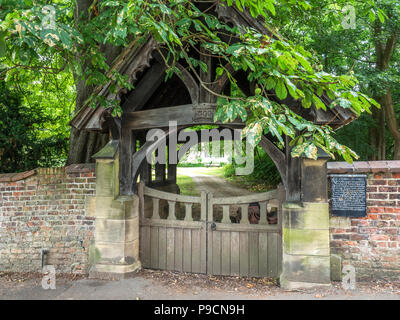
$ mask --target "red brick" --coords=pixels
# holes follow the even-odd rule
[[[369,199],[376,199],[383,200],[388,199],[388,194],[384,193],[369,193],[368,196]]]
[[[383,207],[367,207],[367,212],[370,213],[383,213],[385,212],[385,208]]]
[[[370,237],[371,240],[377,240],[377,241],[381,240],[385,241],[389,240],[389,237],[387,235],[371,234]]]

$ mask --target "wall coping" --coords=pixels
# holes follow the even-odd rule
[[[356,161],[351,164],[344,162],[327,162],[327,169],[328,173],[332,174],[337,173],[400,173],[400,160],[391,160],[393,161],[387,160],[389,161]]]
[[[66,167],[48,168],[39,168],[23,172],[17,173],[8,173],[0,174],[0,182],[14,182],[25,179],[34,175],[39,174],[61,174],[86,173],[95,171],[95,164],[92,163],[88,164],[73,164]]]

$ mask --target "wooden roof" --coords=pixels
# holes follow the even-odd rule
[[[145,41],[140,43],[138,40],[133,41],[115,60],[110,71],[116,70],[127,77],[133,84],[136,79],[139,72],[142,72],[150,68],[157,42],[153,38],[149,38]],[[312,118],[315,123],[320,124],[327,124],[336,129],[356,119],[357,115],[350,110],[339,107],[325,111],[321,109],[317,109],[313,106],[307,110],[302,107],[300,102],[288,97],[283,103],[287,104],[290,108],[303,114],[306,112],[308,116]],[[105,119],[109,115],[107,110],[103,107],[99,105],[95,108],[90,107],[87,102],[75,115],[70,122],[70,125],[80,130],[85,130],[104,131],[108,130],[107,123]],[[259,33],[271,35],[270,31],[262,20],[253,18],[249,13],[240,11],[234,7],[225,7],[218,5],[215,10],[221,20],[231,23],[239,27],[254,27]],[[122,95],[128,93],[123,89],[116,93],[111,93],[110,88],[113,82],[109,82],[104,86],[99,86],[94,90],[94,94],[105,97],[107,99],[116,99],[120,101]],[[323,96],[323,101],[326,105],[330,104],[329,98]]]

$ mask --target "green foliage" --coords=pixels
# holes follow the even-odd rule
[[[340,75],[325,73],[316,57],[301,46],[285,39],[271,29],[272,35],[259,34],[255,29],[238,29],[219,20],[207,11],[201,11],[194,1],[186,0],[120,0],[94,1],[87,11],[79,13],[82,18],[78,24],[74,19],[73,12],[74,6],[73,2],[62,0],[32,2],[19,0],[10,5],[8,1],[2,1],[3,10],[1,14],[0,31],[5,32],[6,54],[0,61],[7,69],[7,77],[12,77],[13,73],[28,68],[40,78],[40,73],[57,73],[65,71],[74,74],[75,81],[82,80],[88,85],[102,86],[111,82],[115,92],[133,87],[130,82],[106,63],[106,57],[98,48],[105,45],[132,47],[153,37],[159,44],[159,51],[168,66],[166,78],[179,71],[175,64],[179,60],[185,60],[185,63],[206,90],[212,90],[200,80],[199,71],[207,72],[207,66],[200,60],[188,55],[189,50],[203,50],[208,54],[218,58],[220,62],[217,67],[216,82],[225,72],[233,88],[236,84],[235,73],[231,74],[224,66],[231,64],[235,72],[242,71],[248,74],[248,80],[255,83],[256,89],[253,96],[244,97],[239,90],[231,90],[230,95],[223,95],[213,92],[219,99],[215,120],[230,122],[239,117],[248,124],[245,133],[257,143],[262,134],[271,134],[276,137],[279,147],[284,148],[284,134],[293,138],[293,156],[316,157],[316,148],[320,147],[333,157],[338,154],[350,162],[357,157],[355,153],[335,140],[329,126],[317,126],[291,111],[285,104],[273,102],[270,98],[272,93],[282,100],[289,96],[300,101],[304,108],[327,108],[321,99],[325,93],[333,102],[329,107],[340,106],[351,109],[358,114],[370,110],[371,105],[378,105],[375,101],[358,91],[358,80],[350,73]],[[307,11],[311,9],[310,1],[280,0],[227,0],[222,3],[227,6],[236,5],[239,10],[248,10],[254,18],[259,16],[268,21],[285,11]],[[93,95],[90,105],[100,104],[113,109],[113,116],[120,115],[121,111],[116,100],[107,100],[103,97]],[[221,38],[228,33],[238,41],[228,43]],[[376,10],[379,20],[383,13]]]
[[[57,166],[63,165],[65,160],[68,143],[67,137],[61,134],[53,133],[48,136],[41,133],[53,118],[44,112],[46,111],[39,105],[27,106],[23,103],[23,96],[14,90],[10,90],[8,84],[4,81],[0,81],[0,172],[16,172],[28,170],[38,167]]]
[[[246,180],[247,184],[253,185],[258,184],[266,185],[268,190],[276,188],[281,181],[281,178],[279,172],[271,159],[265,152],[262,148],[258,147],[256,149],[256,155],[254,159],[254,171],[249,175],[242,177]],[[234,178],[236,175],[236,168],[239,166],[234,163],[232,164],[228,164],[223,167],[223,173],[225,177],[230,178]]]
[[[376,46],[380,43],[385,44],[393,35],[397,35],[395,41],[400,42],[400,7],[397,0],[352,1],[344,0],[310,0],[310,10],[306,11],[293,7],[291,11],[283,8],[277,12],[273,24],[277,26],[282,34],[293,39],[317,56],[327,71],[336,74],[353,73],[359,81],[357,86],[360,91],[372,97],[379,97],[390,88],[393,96],[394,105],[398,104],[400,92],[400,51],[397,47],[393,52],[390,62],[383,71],[377,64]],[[359,154],[361,159],[370,159],[374,152],[369,145],[369,128],[380,125],[375,123],[369,117],[361,116],[359,120],[340,130],[337,135],[337,140],[353,149]],[[355,15],[354,28],[344,28],[342,24],[349,12],[345,10],[345,6],[353,6]],[[391,159],[393,152],[393,140],[388,130],[387,135],[387,158]]]

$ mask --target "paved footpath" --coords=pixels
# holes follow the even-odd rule
[[[62,279],[57,281],[56,290],[44,290],[41,286],[39,277],[22,282],[5,282],[0,278],[0,299],[5,300],[25,299],[52,300],[80,300],[84,299],[105,300],[152,300],[156,299],[169,300],[185,300],[189,299],[200,300],[279,300],[352,300],[356,299],[367,300],[400,300],[400,286],[382,286],[378,288],[373,285],[364,284],[354,292],[346,292],[335,285],[328,289],[320,290],[310,290],[302,292],[289,292],[275,286],[266,286],[256,290],[249,289],[239,284],[237,288],[221,288],[199,284],[188,283],[174,285],[167,281],[168,273],[161,273],[162,278],[149,278],[149,271],[143,271],[137,275],[130,278],[117,281],[82,279],[73,281]],[[217,281],[223,284],[223,279]]]

